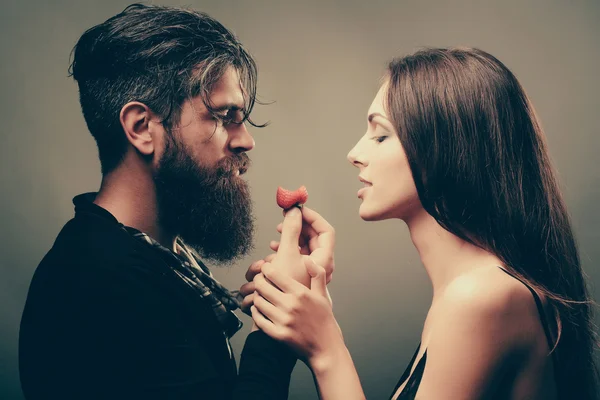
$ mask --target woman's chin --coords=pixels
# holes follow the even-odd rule
[[[360,206],[359,211],[359,217],[365,221],[377,221],[382,219],[380,213],[377,212],[377,210],[369,209],[367,206],[366,208],[364,203]]]

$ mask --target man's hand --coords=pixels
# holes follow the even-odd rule
[[[322,266],[325,270],[327,284],[331,281],[333,272],[335,268],[334,258],[335,236],[334,228],[319,214],[305,205],[302,209],[302,228],[298,240],[298,244],[299,251],[304,257],[308,257],[318,265]],[[255,276],[261,272],[262,265],[266,262],[272,262],[278,253],[273,253],[261,260],[256,261],[249,266],[245,277],[248,282],[240,287],[240,293],[244,298],[241,307],[242,311],[250,316],[250,307],[253,305],[255,286],[253,281]],[[274,252],[279,250],[280,242],[272,241],[269,246]],[[277,227],[277,232],[282,233],[284,223],[280,223]]]
[[[242,285],[239,290],[240,294],[244,297],[240,308],[243,312],[249,316],[251,316],[250,307],[253,305],[255,288],[254,277],[261,272],[262,265],[266,262],[271,262],[275,257],[277,253],[273,253],[262,259],[255,262],[251,264],[246,273],[245,277],[248,282]]]
[[[326,282],[330,283],[335,267],[334,258],[335,236],[334,228],[319,214],[315,211],[303,205],[302,210],[302,215],[303,219],[302,228],[298,243],[301,254],[307,255],[318,265],[323,267],[326,272]],[[279,242],[272,241],[269,246],[272,250],[277,251],[279,247]],[[277,231],[281,233],[283,224],[277,225]],[[270,262],[270,260],[264,260]]]

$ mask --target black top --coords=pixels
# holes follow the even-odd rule
[[[420,349],[420,344],[408,366],[395,387],[390,398],[391,400],[398,389],[407,379],[411,375],[409,380],[396,400],[414,400],[418,391],[420,383],[422,379],[426,363],[427,355],[427,350],[426,350],[415,368],[414,372],[410,375],[411,370]],[[499,268],[504,272],[523,283],[528,288],[532,295],[536,304],[542,326],[543,327],[547,342],[550,349],[554,347],[542,302],[535,290],[526,283],[503,268]]]
[[[398,397],[397,400],[414,400],[422,378],[425,366],[427,355],[427,351],[425,351],[422,357],[419,361],[412,375],[410,373],[421,346],[419,345],[406,369],[394,389],[390,398],[392,398],[398,389],[406,380],[410,375],[410,379],[407,383]]]
[[[36,270],[30,286],[20,328],[19,358],[22,389],[27,399],[249,399],[287,399],[290,375],[297,359],[288,348],[258,331],[248,336],[241,356],[239,374],[226,337],[210,305],[176,275],[154,248],[132,237],[108,211],[92,203],[93,196],[79,196],[74,199],[76,216],[64,226],[53,246]]]

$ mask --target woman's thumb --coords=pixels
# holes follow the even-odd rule
[[[327,297],[326,284],[326,272],[324,268],[318,265],[309,257],[304,257],[305,261],[304,261],[306,269],[311,278],[310,286],[311,290],[316,292],[322,296]]]

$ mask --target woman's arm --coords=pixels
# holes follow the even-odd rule
[[[310,258],[305,257],[306,269],[311,277],[310,289],[299,283],[277,268],[268,263],[263,265],[261,274],[255,277],[256,294],[252,308],[252,316],[256,325],[268,335],[291,346],[312,370],[321,400],[350,399],[365,399],[361,384],[352,360],[344,342],[341,331],[334,317],[326,289],[326,274],[324,269],[316,265]]]
[[[359,400],[364,400],[365,396],[357,372],[350,354],[345,345],[337,349],[331,348],[319,358],[314,358],[307,363],[312,370],[320,398],[324,400],[334,399]]]

